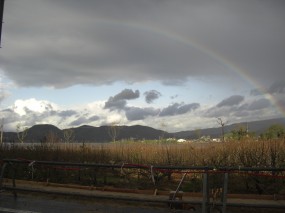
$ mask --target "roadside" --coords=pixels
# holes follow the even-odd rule
[[[134,203],[122,202],[98,199],[91,198],[93,199],[82,198],[74,196],[51,195],[46,195],[35,193],[19,193],[17,198],[15,199],[13,195],[5,192],[0,194],[0,213],[4,212],[25,213],[67,213],[88,213],[92,212],[101,213],[130,213],[134,212],[139,213],[153,213],[176,212],[182,213],[187,212],[182,210],[176,211],[170,210],[164,205],[154,204],[156,205],[151,205],[148,203],[140,203],[139,205]]]
[[[189,194],[185,193],[181,202],[177,204],[181,209],[172,210],[168,207],[169,197],[169,193],[165,192],[159,192],[155,195],[149,191],[142,192],[140,191],[128,191],[128,192],[117,189],[108,189],[92,187],[86,187],[75,185],[66,185],[27,181],[22,181],[16,180],[16,191],[18,195],[17,202],[19,202],[27,196],[31,196],[30,200],[34,201],[41,197],[44,200],[49,200],[50,205],[54,206],[58,201],[65,203],[65,205],[72,206],[69,202],[78,204],[81,208],[86,209],[81,206],[92,206],[93,211],[86,211],[89,212],[140,212],[188,212],[194,206],[198,213],[201,208],[202,196],[189,196]],[[254,208],[259,210],[255,212],[276,212],[283,212],[285,208],[285,200],[279,200],[269,199],[265,197],[259,197],[259,199],[237,198],[228,198],[228,206],[229,212],[254,212]],[[6,196],[13,198],[11,191],[13,191],[12,182],[13,181],[5,179],[4,184],[5,192],[0,193],[1,199]],[[253,207],[258,204],[263,206],[263,208],[259,208]],[[247,208],[240,207],[240,203],[247,207]],[[0,200],[1,206],[3,208],[3,200]],[[63,211],[62,208],[60,212],[73,212],[71,211]],[[44,209],[42,212],[51,212]],[[30,201],[29,202],[23,201],[25,203],[34,203]],[[218,201],[214,203],[218,206]],[[109,209],[109,210],[105,208],[113,208],[113,210]],[[182,209],[189,209],[187,210],[180,210]],[[43,204],[44,206],[49,204]],[[78,207],[74,207],[75,210]],[[83,210],[79,212],[84,212]],[[239,210],[244,209],[243,211]]]

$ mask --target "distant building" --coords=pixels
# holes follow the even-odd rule
[[[178,139],[177,142],[180,143],[186,142],[186,140],[184,139]]]

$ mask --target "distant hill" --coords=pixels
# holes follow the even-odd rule
[[[138,125],[133,126],[118,126],[116,130],[117,132],[116,140],[128,139],[137,140],[143,140],[141,139],[152,140],[158,139],[161,137],[173,137],[173,135],[166,132],[149,127]],[[73,133],[73,140],[79,142],[108,142],[113,141],[110,132],[111,127],[107,126],[96,127],[92,126],[84,125],[79,127],[70,129]],[[54,141],[64,141],[64,136],[63,132],[66,130],[61,130],[55,126],[48,124],[42,124],[40,125],[35,125],[27,130],[27,136],[25,137],[25,141],[32,142],[44,142],[53,140]],[[4,142],[18,142],[17,133],[13,132],[4,132]]]
[[[62,138],[63,135],[62,130],[53,125],[47,124],[42,124],[38,125],[35,125],[30,128],[27,130],[27,134],[25,138],[25,141],[34,142],[45,142],[48,138],[48,137],[52,135],[59,138]],[[16,132],[4,132],[3,137],[3,141],[8,142],[19,142],[18,137]]]
[[[28,130],[26,139],[29,141],[39,141],[43,142],[48,139],[47,138],[47,137],[51,137],[51,135],[57,136],[57,137],[61,138],[63,134],[62,135],[62,130],[61,130],[55,126],[48,124],[40,124],[42,125],[37,125],[33,126]]]
[[[278,119],[273,119],[258,121],[247,122],[237,123],[225,126],[224,129],[225,133],[231,132],[233,130],[240,126],[247,127],[250,133],[251,132],[255,132],[257,136],[258,135],[259,135],[269,128],[271,126],[275,124],[279,124],[285,126],[285,118],[276,118]],[[218,126],[218,124],[217,124],[217,128],[210,128],[197,130],[185,131],[178,132],[174,133],[175,137],[178,138],[193,139],[197,139],[198,135],[203,136],[201,135],[208,136],[209,136],[213,138],[217,138],[221,136],[221,127]]]
[[[137,140],[153,140],[161,138],[169,138],[171,137],[189,139],[195,139],[199,136],[209,136],[213,138],[221,137],[221,128],[217,123],[217,128],[211,128],[196,130],[176,132],[177,133],[168,133],[164,131],[155,129],[150,127],[138,125],[130,126],[120,126],[116,128],[117,134],[116,140],[128,139]],[[109,142],[113,140],[110,134],[110,127],[108,126],[95,127],[93,126],[84,125],[79,127],[69,129],[73,131],[73,140],[77,142]],[[53,140],[54,141],[64,141],[64,136],[63,132],[66,131],[60,129],[55,126],[48,124],[42,124],[40,125],[36,125],[28,129],[27,136],[25,137],[25,141],[32,142],[44,142]],[[244,123],[238,123],[230,125],[224,127],[225,133],[229,132],[238,127],[239,126],[247,126],[250,132],[254,132],[258,135],[265,131],[267,129],[274,124],[280,124],[285,126],[285,118],[280,118],[274,119],[260,121],[256,121]],[[4,132],[4,136],[3,138],[5,142],[18,142],[17,133],[13,132]]]

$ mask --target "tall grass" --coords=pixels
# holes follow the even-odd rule
[[[249,139],[244,141],[232,141],[221,143],[187,143],[181,144],[161,142],[157,143],[133,142],[128,141],[104,144],[100,145],[88,144],[65,144],[59,143],[25,146],[21,144],[8,145],[3,143],[0,147],[0,161],[5,158],[20,159],[43,161],[57,161],[87,163],[126,164],[162,165],[185,166],[213,166],[218,167],[222,166],[259,167],[285,167],[285,143],[284,139],[274,140],[266,140],[258,141]],[[121,169],[112,169],[98,168],[76,171],[63,171],[47,167],[42,169],[38,168],[33,175],[35,179],[43,181],[48,180],[56,182],[77,182],[82,184],[101,186],[112,185],[112,186],[141,188],[145,189],[154,187],[150,177],[152,171],[140,170],[132,170],[124,169],[123,174]],[[239,174],[231,174],[229,189],[230,192],[263,193],[275,193],[284,190],[284,179],[276,179],[264,177],[246,176]],[[155,187],[168,187],[175,188],[182,174],[160,174],[159,172],[154,175],[157,179],[157,184]],[[184,190],[195,191],[201,190],[201,174],[189,174],[184,185]],[[17,169],[23,179],[31,179],[31,167],[24,166]],[[213,187],[221,187],[223,177],[218,174],[213,174],[211,178]],[[12,177],[11,171],[6,175]]]
[[[32,160],[57,161],[80,162],[103,163],[127,163],[140,164],[163,165],[196,166],[233,166],[256,167],[278,167],[285,166],[285,142],[283,138],[278,140],[267,140],[257,141],[253,140],[239,141],[233,141],[221,143],[196,143],[174,144],[154,143],[132,142],[120,142],[94,146],[90,144],[82,144],[78,145],[70,144],[45,144],[33,146],[26,146],[16,145],[8,146],[4,144],[0,146],[0,155],[2,159],[7,158],[20,158]]]

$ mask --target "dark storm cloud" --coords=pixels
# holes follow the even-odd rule
[[[264,98],[260,99],[254,101],[248,106],[248,110],[252,111],[253,110],[258,110],[266,108],[270,106],[271,105],[269,100],[268,100]]]
[[[134,91],[130,89],[125,89],[113,97],[114,102],[115,101],[120,100],[129,100],[138,98],[140,96],[140,92],[137,90]]]
[[[0,111],[2,113],[13,113],[13,110],[11,109],[4,109]]]
[[[71,126],[79,126],[83,124],[86,124],[88,121],[88,119],[84,117],[79,117],[79,118],[73,121],[68,125]]]
[[[93,116],[89,118],[88,119],[89,123],[90,122],[96,121],[100,119],[100,117],[95,115],[96,116]]]
[[[252,89],[250,92],[250,95],[253,96],[258,96],[263,94],[260,90],[256,89]]]
[[[57,114],[61,117],[69,117],[77,114],[77,111],[73,110],[66,110],[62,111],[59,111]]]
[[[69,123],[69,126],[77,126],[89,124],[91,122],[96,121],[100,119],[100,117],[95,115],[96,116],[87,117],[83,115],[79,115],[79,117],[73,121]]]
[[[251,114],[247,111],[238,111],[233,114],[235,117],[246,117],[250,115]]]
[[[125,100],[113,100],[113,97],[110,97],[106,103],[105,101],[105,105],[104,107],[105,109],[116,110],[120,110],[124,109],[127,103]]]
[[[159,98],[161,95],[161,93],[155,90],[149,90],[151,91],[147,91],[144,93],[145,97],[145,101],[150,104],[151,103],[155,100]]]
[[[168,116],[179,115],[184,114],[188,112],[196,109],[200,107],[200,104],[196,103],[187,104],[181,103],[175,103],[171,105],[170,105],[167,107],[162,109],[159,115],[160,116]]]
[[[235,108],[233,107],[221,108],[217,107],[213,107],[211,108],[206,110],[204,114],[202,114],[204,115],[202,116],[215,118],[220,117],[228,116],[233,112],[231,111],[235,111]]]
[[[20,123],[19,122],[21,118],[18,114],[13,111],[15,110],[9,109],[4,109],[0,111],[2,119],[4,120],[4,130],[7,131],[7,130],[10,131],[12,130],[11,125],[12,123],[16,122]]]
[[[124,109],[127,103],[126,99],[127,100],[130,100],[139,98],[140,94],[140,93],[138,90],[134,91],[130,89],[125,89],[116,95],[109,98],[107,102],[105,102],[105,104],[104,108],[107,109],[115,110],[116,109],[120,110]]]
[[[146,108],[132,107],[128,107],[125,112],[126,114],[126,116],[129,121],[142,120],[148,117],[149,116],[153,116],[157,115],[160,111],[158,109],[150,108]]]
[[[267,89],[263,92],[265,93],[268,93],[273,95],[278,94],[285,94],[285,81],[276,81],[272,83],[269,88],[265,88]],[[260,90],[256,89],[252,89],[250,92],[250,95],[255,96],[261,95],[263,94]]]
[[[215,106],[208,109],[206,109],[205,113],[203,113],[205,117],[220,117],[229,116],[233,113],[241,112],[248,109],[248,105],[249,104],[245,103],[239,106],[239,105],[243,100],[244,102],[244,97],[239,95],[234,95],[225,99],[220,102]]]
[[[157,109],[148,107],[148,108],[131,107],[127,107],[125,108],[125,112],[127,119],[131,121],[138,120],[142,120],[150,116],[158,116],[162,117],[167,116],[171,116],[184,114],[193,110],[195,110],[200,107],[200,104],[196,103],[187,104],[181,103],[175,103],[163,109]]]
[[[25,113],[24,115],[20,115],[13,111],[10,112],[9,115],[4,115],[5,125],[10,126],[10,124],[16,123],[18,124],[19,122],[22,126],[29,127],[30,127],[36,124],[41,123],[49,123],[49,117],[54,115],[57,113],[54,111],[37,112],[31,110],[26,107],[23,108],[23,109]]]
[[[235,95],[231,96],[223,100],[219,103],[218,102],[217,107],[230,106],[232,106],[240,104],[244,99],[244,97],[239,95]]]
[[[243,104],[239,105],[240,101],[230,101],[228,102],[233,104],[229,105],[231,104],[223,105],[228,107],[220,107],[216,106],[206,110],[204,114],[205,117],[223,117],[227,116],[234,120],[238,118],[243,118],[243,119],[247,118],[250,120],[255,120],[260,117],[260,115],[264,116],[264,112],[266,112],[262,110],[270,111],[270,110],[272,106],[269,100],[264,98],[262,98],[254,100],[248,100],[243,98],[242,100]],[[224,99],[227,100],[229,99]]]
[[[249,110],[248,109],[250,104],[248,103],[243,103],[243,104],[237,107],[236,109],[239,111]]]
[[[4,71],[6,76],[21,86],[39,86],[65,87],[81,84],[108,84],[115,81],[138,82],[149,80],[154,80],[173,85],[180,85],[190,77],[209,77],[214,76],[225,77],[235,75],[230,65],[235,65],[240,69],[246,71],[247,75],[262,83],[271,83],[284,77],[285,33],[285,1],[279,0],[262,1],[258,0],[242,0],[236,1],[220,0],[214,1],[210,0],[198,1],[171,0],[159,1],[148,0],[144,1],[122,0],[86,0],[82,1],[70,0],[14,0],[5,2],[5,8],[2,43],[2,48],[0,52],[0,68]]]
[[[278,93],[285,94],[285,81],[281,82],[283,81],[278,81],[280,82],[276,82],[272,84],[268,90],[269,93],[272,94],[276,94]]]
[[[177,114],[184,114],[192,110],[195,110],[200,107],[200,104],[196,103],[191,103],[193,104],[188,104],[182,105],[177,108]]]

